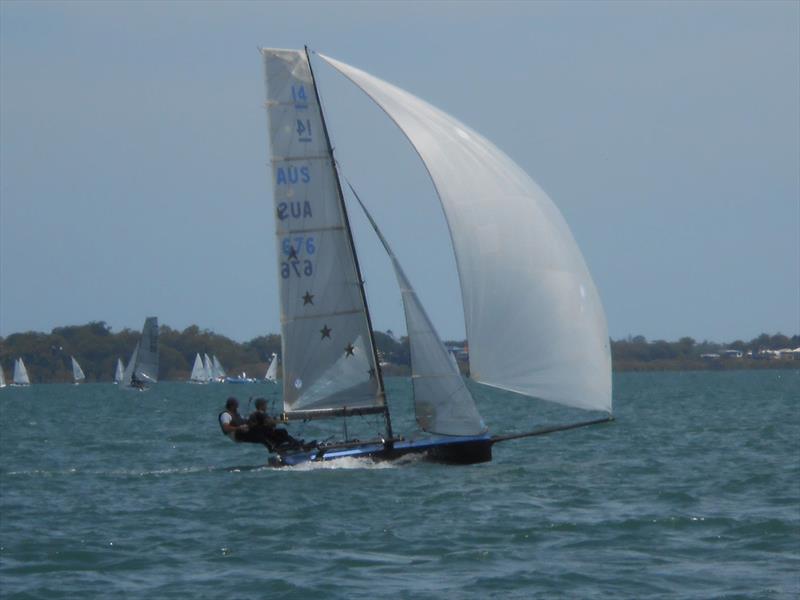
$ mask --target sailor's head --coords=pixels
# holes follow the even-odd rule
[[[267,403],[267,401],[263,398],[258,398],[255,402],[255,408],[258,410],[262,411],[266,411]]]
[[[229,397],[226,402],[225,407],[228,410],[236,410],[238,407],[238,400],[234,397]]]

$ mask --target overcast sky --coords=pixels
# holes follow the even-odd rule
[[[612,338],[641,334],[650,338],[749,339],[763,332],[800,332],[800,2],[446,3],[16,2],[0,1],[0,335],[104,319],[115,330],[140,327],[148,314],[178,329],[194,323],[240,340],[279,330],[276,260],[262,65],[257,46],[301,48],[304,44],[391,82],[436,105],[486,136],[520,164],[547,192],[565,216],[583,252],[603,300]],[[404,137],[369,100],[319,59],[314,65],[337,156],[392,244],[444,339],[463,339],[464,325],[453,258],[443,215],[424,169]],[[355,232],[375,327],[404,333],[402,305],[391,268],[370,229],[352,209]]]

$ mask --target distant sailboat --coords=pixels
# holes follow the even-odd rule
[[[558,209],[531,178],[491,142],[451,116],[399,88],[329,57],[318,56],[361,88],[401,129],[425,165],[445,214],[457,264],[469,347],[469,377],[479,384],[576,408],[606,413],[605,417],[573,424],[499,436],[490,435],[469,391],[389,246],[382,238],[400,284],[410,343],[415,411],[420,428],[432,436],[409,440],[394,437],[363,283],[337,166],[307,51],[263,49],[266,77],[278,256],[283,372],[283,418],[288,421],[376,414],[385,418],[385,433],[380,438],[278,452],[272,463],[280,465],[363,456],[386,460],[414,452],[447,462],[466,463],[490,461],[494,443],[612,420],[611,356],[606,322],[600,298],[576,242]]]
[[[0,389],[5,388],[7,384],[6,383],[6,382],[2,365],[0,365]]]
[[[73,378],[74,382],[76,385],[82,382],[85,378],[84,373],[76,359],[73,357],[71,357],[72,364]]]
[[[14,369],[12,386],[19,387],[28,386],[30,385],[30,381],[28,373],[23,361],[22,358],[18,358],[15,363]]]
[[[271,361],[265,375],[265,381],[272,383],[277,383],[277,376],[276,378],[277,370],[277,365],[278,361],[276,353],[272,353]]]
[[[214,379],[221,382],[225,380],[227,374],[225,370],[216,355],[214,355],[212,361],[212,375]]]
[[[213,364],[211,359],[206,352],[203,357],[203,363],[207,381],[211,382],[215,381]]]
[[[189,380],[190,383],[199,384],[207,384],[209,380],[208,374],[199,353],[197,353],[194,362],[192,371]]]
[[[156,383],[158,379],[158,367],[159,359],[158,340],[159,334],[157,317],[148,317],[143,327],[141,338],[134,350],[123,375],[122,383],[125,389],[137,389],[143,391],[147,389],[146,384]]]
[[[120,358],[118,358],[116,365],[114,380],[114,384],[118,384],[122,381],[124,376],[125,368]]]

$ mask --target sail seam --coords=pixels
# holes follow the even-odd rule
[[[282,324],[297,321],[313,319],[324,317],[330,317],[362,313],[364,309],[351,309],[353,310],[331,312],[329,313],[317,313],[312,315],[300,316],[289,318],[285,318],[281,319]]]
[[[344,230],[344,226],[331,226],[329,227],[308,228],[302,229],[276,230],[275,233],[277,235],[282,235],[300,233],[320,232],[327,231],[339,231]]]
[[[300,156],[278,157],[274,157],[269,161],[273,164],[277,162],[287,162],[307,160],[330,160],[330,157],[323,155],[313,155],[309,156]]]

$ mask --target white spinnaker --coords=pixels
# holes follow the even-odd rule
[[[20,385],[29,385],[30,383],[29,375],[22,359],[18,358],[15,364],[13,379],[13,383]]]
[[[114,382],[118,384],[123,381],[125,369],[121,360],[118,358],[115,371]]]
[[[194,361],[192,370],[190,376],[190,381],[201,383],[204,383],[208,381],[207,373],[201,357],[199,353],[197,353]]]
[[[319,55],[364,91],[401,129],[422,159],[432,179],[445,213],[457,261],[469,346],[470,378],[488,385],[574,407],[611,412],[612,407],[610,347],[604,310],[587,266],[564,219],[552,201],[526,173],[492,143],[456,119],[402,89],[337,60]]]
[[[276,382],[277,380],[277,365],[278,361],[276,352],[271,355],[271,361],[265,375],[265,381]]]
[[[404,307],[411,357],[412,381],[414,392],[415,412],[418,423],[423,430],[441,435],[475,435],[485,432],[487,428],[459,371],[437,333],[423,306],[394,253],[372,216],[353,189],[355,197],[390,258],[400,287]]]
[[[159,333],[157,317],[148,317],[145,322],[143,329],[135,371],[137,378],[142,381],[154,383],[158,381],[158,368],[159,358],[158,341]]]
[[[294,50],[263,49],[265,67],[274,200],[282,335],[283,398],[285,412],[297,412],[310,409],[367,408],[383,405],[368,318],[332,158],[326,138],[312,74],[305,53]]]
[[[85,375],[76,359],[73,357],[71,357],[72,364],[73,378],[76,383],[85,379]]]

